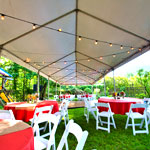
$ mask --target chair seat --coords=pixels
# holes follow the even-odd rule
[[[88,109],[90,110],[88,111],[96,111],[98,110],[94,107],[92,107]]]
[[[37,137],[34,137],[34,149],[37,150],[45,149],[47,146],[48,140],[43,138],[39,136],[35,136]]]
[[[141,119],[145,117],[141,114],[137,112],[133,112],[129,114],[131,115],[129,116],[130,118],[139,119],[137,118]],[[126,115],[130,115],[128,114],[130,113],[126,113]]]
[[[100,113],[99,111],[98,116],[102,116],[107,117],[110,115],[110,112],[104,111],[101,112]],[[114,115],[113,111],[112,113],[111,111],[111,116]]]

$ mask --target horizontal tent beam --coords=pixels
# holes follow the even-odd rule
[[[73,72],[75,71],[72,72],[67,75],[62,77],[57,80],[58,82],[62,79],[69,76],[70,75],[76,72]]]
[[[82,75],[87,77],[95,81],[95,79],[85,74],[78,71],[76,72],[81,74],[82,74]]]
[[[89,69],[97,72],[101,74],[102,73],[88,66],[78,62],[78,64],[85,67]]]
[[[79,79],[84,81],[84,82],[92,84],[90,82],[85,80],[86,79],[83,79],[78,76],[77,78],[79,78]]]
[[[58,59],[57,60],[50,63],[39,69],[40,70],[41,70],[49,66],[49,65],[53,65],[52,64],[57,62],[65,58],[74,53],[74,51]]]
[[[79,9],[78,11],[90,17],[102,22],[117,29],[127,33],[133,36],[141,39],[147,42],[150,42],[150,40],[147,39],[143,37],[132,32],[120,27],[109,22],[95,16],[84,11]]]
[[[76,52],[91,59],[98,62],[99,63],[112,68],[113,67],[105,63],[94,58],[90,56],[85,54],[78,51]]]
[[[50,76],[51,76],[67,68],[73,65],[74,64],[76,64],[74,62],[70,64],[63,68],[62,68],[59,70],[49,75]]]

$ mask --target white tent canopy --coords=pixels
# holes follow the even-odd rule
[[[43,76],[51,79],[63,85],[76,85],[93,84],[109,72],[113,70],[134,58],[149,50],[150,34],[150,14],[149,12],[150,0],[128,0],[124,1],[118,0],[73,0],[29,0],[31,1],[23,0],[0,0],[0,12],[2,16],[4,15],[5,19],[0,21],[0,43],[1,55],[2,55],[27,68],[33,71],[38,72]],[[32,24],[35,24],[36,28],[32,29]],[[57,30],[59,29],[63,30],[60,32]]]

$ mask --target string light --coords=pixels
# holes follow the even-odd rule
[[[56,63],[53,63],[54,66]]]
[[[57,30],[60,32],[63,30],[61,28]]]
[[[130,52],[131,51],[126,52],[129,54]]]
[[[96,41],[95,39],[95,45],[99,44],[98,43],[97,39]]]
[[[80,42],[82,39],[80,35],[78,39]]]
[[[44,60],[42,63],[43,64],[45,64]]]
[[[88,62],[90,62],[90,59],[88,59]]]
[[[30,61],[29,57],[28,59],[27,57],[25,61],[27,62],[25,63],[27,63],[31,62]]]
[[[104,59],[102,58],[104,57],[100,56],[100,60]]]
[[[34,30],[36,28],[36,24],[33,24],[32,29]]]
[[[79,61],[75,60],[75,64],[76,63]]]
[[[137,50],[141,51],[143,49],[140,48]]]
[[[1,14],[1,20],[4,20],[5,19],[5,15],[3,14]]]
[[[114,53],[113,55],[114,59],[116,56]]]
[[[121,44],[120,49],[123,49],[123,45],[122,46]]]
[[[64,64],[67,64],[67,61],[64,61]]]
[[[96,45],[98,42],[105,43],[109,43],[109,44],[111,48],[113,44],[116,45],[117,45],[120,46],[120,50],[121,49],[123,49],[123,45],[121,45],[121,46],[119,45],[121,44],[114,43],[110,43],[107,41],[102,41],[94,39],[92,39],[88,37],[83,37],[81,38],[82,37],[75,34],[73,34],[69,32],[63,32],[63,33],[75,36],[78,36],[79,37],[79,41],[83,40],[81,39],[84,38],[90,40],[94,40]],[[24,22],[31,24],[32,24],[34,29],[36,28],[36,25],[38,26],[42,26],[40,24],[36,24],[33,23],[26,20],[25,20],[11,16],[4,14],[0,14],[1,16],[1,20],[4,20],[6,15],[8,17],[10,18]],[[61,28],[57,29],[46,26],[43,27],[48,29],[57,31],[62,32],[62,29]],[[125,46],[124,44],[124,47],[128,47],[132,48],[132,50],[136,48],[134,48],[129,46]],[[141,50],[142,49],[138,50],[141,51]]]
[[[134,48],[132,47],[129,49],[134,50]]]

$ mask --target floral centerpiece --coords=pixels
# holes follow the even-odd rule
[[[126,92],[122,91],[121,90],[120,95],[123,99],[125,97],[125,93]]]
[[[114,97],[115,100],[117,96],[117,92],[115,92],[111,95]]]
[[[27,102],[30,103],[36,103],[38,99],[38,94],[36,93],[34,94],[30,95],[32,94],[28,94],[27,98]]]

